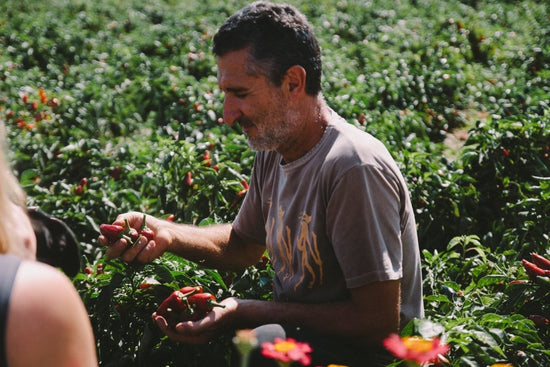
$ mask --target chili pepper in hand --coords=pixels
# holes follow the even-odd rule
[[[186,298],[184,304],[184,298],[182,293],[178,291],[173,291],[160,305],[157,309],[156,313],[161,316],[165,318],[169,325],[175,325],[178,321],[180,312],[187,307]]]
[[[100,232],[107,238],[109,242],[114,242],[121,238],[124,234],[124,229],[123,227],[119,225],[107,224],[101,224],[100,227]]]
[[[150,229],[146,229],[148,230],[142,230],[138,233],[140,234],[145,237],[146,237],[148,241],[152,241],[154,239],[155,233]]]
[[[203,287],[199,285],[200,286],[187,286],[183,287],[179,290],[181,293],[189,295],[203,292]],[[192,292],[194,293],[191,293]]]
[[[125,238],[131,246],[135,245],[139,239],[140,235],[138,231],[134,228],[130,226],[128,219],[124,218],[124,235],[126,235],[122,238]]]
[[[146,223],[146,214],[144,214],[143,217],[141,229],[140,228],[139,234],[147,238],[148,241],[152,241],[153,240],[155,235],[154,231],[149,228],[148,227]]]
[[[167,316],[171,312],[180,311],[187,307],[186,298],[180,291],[173,291],[160,305],[157,310],[157,314],[163,316]]]
[[[193,309],[188,301],[188,297],[203,291],[203,286],[186,286],[177,291],[173,291],[160,305],[157,310],[157,314],[164,317],[167,321],[169,325],[174,325],[182,321],[192,320],[197,320],[202,317]]]
[[[546,270],[539,267],[535,264],[524,259],[523,258],[522,263],[526,271],[530,278],[534,279],[538,276],[545,277],[550,277],[550,270]]]
[[[216,302],[216,297],[209,293],[196,293],[198,294],[191,295],[188,300],[191,306],[195,309],[206,313],[210,311],[215,307],[220,307],[225,308],[225,305]]]
[[[536,253],[531,253],[531,259],[534,264],[541,268],[545,270],[550,270],[550,260],[549,260],[542,256]]]

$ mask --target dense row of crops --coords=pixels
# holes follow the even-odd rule
[[[239,274],[221,273],[168,255],[145,267],[106,260],[97,245],[98,223],[111,222],[119,212],[138,209],[157,216],[175,215],[176,221],[200,224],[232,220],[242,200],[243,181],[248,179],[254,155],[239,130],[221,124],[223,96],[216,85],[216,63],[210,51],[211,37],[224,18],[246,3],[240,0],[195,2],[168,0],[78,1],[66,0],[17,2],[9,0],[0,3],[0,119],[7,125],[12,163],[32,203],[68,222],[82,243],[84,271],[73,279],[89,310],[94,326],[102,366],[221,366],[233,357],[229,347],[231,335],[224,335],[205,347],[176,345],[160,336],[149,315],[170,290],[184,283],[199,282],[222,299],[226,296],[269,298],[270,267],[257,266]],[[389,147],[407,179],[416,211],[425,277],[426,318],[404,330],[426,336],[442,335],[451,346],[449,357],[452,365],[484,366],[501,361],[524,367],[550,364],[550,325],[533,323],[530,314],[550,318],[550,289],[538,284],[509,282],[527,277],[519,261],[533,252],[549,255],[550,207],[550,17],[544,1],[434,1],[290,0],[307,14],[316,29],[323,51],[325,96],[329,104],[348,121],[374,134]],[[466,139],[464,147],[454,150],[445,143],[451,132]]]

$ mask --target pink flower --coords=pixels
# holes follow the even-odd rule
[[[284,339],[280,338],[275,338],[273,343],[267,342],[262,343],[262,348],[261,352],[263,356],[283,362],[288,362],[293,361],[298,362],[305,366],[309,365],[311,362],[311,358],[308,353],[312,353],[312,349],[308,343],[297,342],[297,341],[291,338]]]
[[[445,355],[450,349],[448,345],[440,343],[440,339],[436,338],[428,340],[418,336],[411,336],[401,337],[396,334],[392,334],[384,340],[384,347],[396,357],[407,361],[411,361],[420,364],[437,361],[439,355]]]

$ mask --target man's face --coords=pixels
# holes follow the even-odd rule
[[[224,107],[224,122],[231,126],[236,122],[240,125],[243,131],[248,137],[249,145],[255,150],[277,150],[284,144],[288,144],[295,133],[298,122],[289,111],[287,101],[281,87],[274,86],[263,74],[251,75],[246,68],[249,51],[245,50],[234,51],[218,58],[218,84],[225,94]]]

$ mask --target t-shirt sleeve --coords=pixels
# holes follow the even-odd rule
[[[333,245],[334,251],[343,272],[348,288],[355,288],[374,281],[394,280],[402,278],[402,248],[400,230],[400,185],[399,180],[389,168],[382,166],[368,165],[356,165],[344,173],[336,184],[328,203],[327,212],[327,231]]]
[[[259,172],[258,159],[256,159],[254,165],[251,177],[248,191],[236,217],[232,225],[235,232],[241,237],[259,244],[265,245],[266,232],[265,231],[265,221],[262,209],[261,197],[259,193],[260,188],[258,182],[256,172]]]

